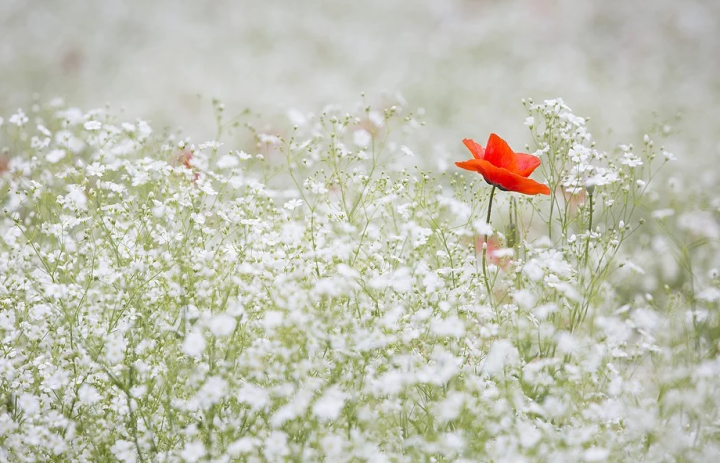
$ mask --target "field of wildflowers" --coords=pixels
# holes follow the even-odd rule
[[[571,98],[514,98],[516,80],[485,94],[466,83],[452,90],[436,88],[436,76],[421,84],[387,81],[417,98],[423,107],[397,93],[358,96],[354,82],[339,79],[347,100],[342,104],[321,104],[326,81],[282,87],[299,98],[277,108],[257,94],[251,110],[213,100],[205,122],[189,116],[167,89],[132,111],[154,115],[168,127],[107,107],[89,110],[75,106],[95,96],[95,74],[85,94],[74,94],[72,77],[59,75],[57,87],[38,77],[45,87],[69,94],[70,98],[29,97],[13,70],[0,78],[19,92],[0,96],[0,313],[0,461],[238,462],[720,462],[720,190],[717,186],[717,108],[700,108],[703,91],[709,107],[720,95],[711,78],[686,71],[702,69],[702,53],[687,56],[687,68],[649,83],[647,91],[667,89],[662,101],[640,93],[615,122],[597,95],[586,100],[580,87],[566,86]],[[440,25],[433,44],[437,62],[457,63],[492,41],[486,34],[463,46],[452,27]],[[271,29],[293,24],[296,5],[279,8],[247,4],[245,8],[278,16]],[[0,18],[30,17],[44,25],[53,7],[28,11],[11,1]],[[452,8],[423,3],[415,19],[440,18],[457,26]],[[493,12],[508,28],[518,17],[497,15],[506,6],[456,1],[455,7]],[[527,66],[545,70],[553,86],[569,82],[556,65],[533,58]],[[317,17],[341,13],[318,0],[302,16],[333,31]],[[392,60],[373,57],[374,41],[356,53],[377,71]],[[108,2],[97,8],[115,19],[119,8],[173,9]],[[689,25],[713,9],[699,2],[683,18]],[[714,40],[715,15],[695,29]],[[7,49],[0,56],[3,67],[25,58]],[[666,58],[672,63],[687,50],[676,40]],[[355,47],[365,36],[356,32],[336,47]],[[390,2],[370,16],[400,11],[400,3]],[[49,66],[39,51],[28,72]],[[572,29],[604,19],[597,10]],[[579,103],[608,125],[572,110]],[[650,77],[658,59],[638,65]],[[417,49],[408,39],[389,50]],[[544,8],[571,8],[562,2],[547,2]],[[675,109],[699,108],[678,119]],[[264,47],[261,39],[242,50]],[[666,83],[686,82],[683,91]],[[660,113],[642,112],[654,103]],[[628,55],[609,65],[622,67]],[[371,24],[360,14],[357,25]]]

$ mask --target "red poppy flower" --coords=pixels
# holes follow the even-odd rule
[[[463,142],[473,155],[474,159],[455,163],[458,167],[480,173],[486,182],[504,191],[512,191],[529,195],[544,194],[549,195],[551,191],[548,186],[537,182],[527,177],[542,163],[538,157],[522,153],[515,153],[502,138],[493,133],[489,137],[486,149],[470,139],[464,139]]]

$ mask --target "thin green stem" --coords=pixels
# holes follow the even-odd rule
[[[483,236],[482,264],[484,284],[485,284],[488,299],[492,302],[492,293],[487,274],[487,268],[486,255],[488,244],[488,235]],[[486,224],[490,224],[491,213],[492,209],[492,205],[495,189],[496,191],[496,186],[493,185],[490,196],[489,200],[488,209],[486,220]]]
[[[593,216],[593,194],[589,194],[589,217],[588,236],[586,240],[584,258],[586,265],[589,257],[589,243],[592,236]]]

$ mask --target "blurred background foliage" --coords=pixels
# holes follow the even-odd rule
[[[460,138],[468,136],[483,138],[492,131],[504,134],[514,146],[530,141],[525,128],[519,122],[525,115],[519,99],[563,97],[576,113],[590,116],[595,137],[615,143],[647,133],[653,124],[672,120],[672,128],[680,133],[669,147],[682,157],[674,169],[698,174],[692,180],[709,189],[717,183],[715,169],[696,170],[701,166],[714,167],[720,152],[720,2],[713,0],[599,0],[578,2],[573,0],[375,0],[353,1],[321,0],[292,1],[86,0],[2,0],[0,12],[0,112],[8,116],[20,105],[27,107],[34,93],[44,100],[61,95],[70,104],[88,109],[106,104],[127,110],[128,115],[149,118],[155,126],[182,126],[193,137],[212,137],[215,132],[210,98],[220,98],[232,114],[247,108],[266,116],[283,113],[289,108],[317,112],[328,103],[348,104],[359,100],[359,92],[366,92],[370,102],[381,103],[381,94],[400,92],[413,108],[423,107],[431,134],[451,150],[461,152]]]

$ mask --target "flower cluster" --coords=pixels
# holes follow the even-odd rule
[[[482,221],[490,189],[480,176],[456,170],[439,174],[414,167],[417,158],[433,156],[414,141],[422,124],[399,101],[379,110],[363,104],[350,114],[330,106],[317,115],[292,112],[272,129],[246,114],[227,121],[222,105],[216,104],[219,139],[197,144],[177,134],[157,133],[143,120],[122,121],[106,110],[84,112],[57,102],[6,117],[0,136],[5,162],[0,167],[0,461],[230,462],[337,461],[617,461],[708,460],[720,451],[717,431],[720,390],[719,272],[708,272],[699,289],[671,288],[645,295],[619,280],[618,272],[640,272],[630,240],[639,226],[656,151],[648,140],[638,155],[629,145],[602,155],[592,144],[584,122],[557,100],[530,107],[541,181],[548,182],[551,196],[515,197],[512,192],[498,192],[494,219]],[[494,246],[487,263],[477,251]]]

